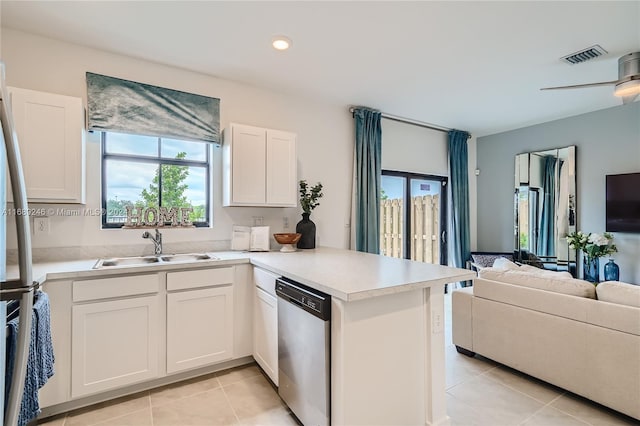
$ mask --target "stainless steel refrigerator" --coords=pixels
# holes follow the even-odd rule
[[[17,137],[11,111],[10,100],[5,82],[5,65],[0,61],[0,122],[2,129],[0,133],[0,192],[0,272],[0,339],[2,349],[0,353],[0,406],[0,425],[12,426],[17,425],[24,387],[31,333],[32,313],[35,287],[32,276],[31,242],[25,184]],[[19,300],[19,324],[15,354],[10,382],[5,383],[7,370],[5,353],[6,333],[7,302]],[[14,215],[17,228],[18,258],[19,276],[7,277],[6,258],[6,219],[9,214]],[[10,178],[13,197],[13,204],[9,212],[6,202],[7,170]],[[5,396],[5,387],[9,389]]]

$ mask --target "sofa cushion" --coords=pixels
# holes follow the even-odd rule
[[[474,281],[473,289],[475,297],[491,300],[527,309],[558,316],[582,322],[587,321],[587,307],[589,303],[600,303],[593,299],[564,294],[505,282],[479,278]]]
[[[528,272],[534,274],[538,274],[542,276],[545,276],[559,278],[574,278],[568,271],[554,271],[543,269],[529,265],[521,265],[518,269],[523,272]]]
[[[550,271],[540,271],[532,272],[517,270],[502,270],[494,268],[486,268],[479,271],[479,277],[489,280],[499,281],[522,286],[580,297],[595,298],[596,294],[595,286],[587,281],[571,278],[559,277],[554,273]]]
[[[636,307],[640,307],[640,286],[614,281],[607,281],[599,284],[596,288],[597,298],[602,301]]]

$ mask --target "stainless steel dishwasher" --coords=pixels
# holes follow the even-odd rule
[[[276,293],[278,297],[278,336],[279,394],[295,415],[306,426],[330,426],[330,324],[331,304],[329,296],[286,278],[278,278],[276,282]]]

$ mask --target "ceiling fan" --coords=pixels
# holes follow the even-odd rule
[[[569,89],[611,85],[615,85],[614,95],[622,98],[624,104],[632,102],[637,98],[640,93],[640,52],[632,52],[619,58],[618,63],[618,79],[616,80],[602,82],[583,84],[564,86],[542,88],[539,90],[546,90]]]

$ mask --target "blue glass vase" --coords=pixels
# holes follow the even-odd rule
[[[599,281],[599,257],[593,257],[583,256],[583,279],[592,283],[597,284]]]
[[[604,275],[605,281],[618,281],[619,279],[619,271],[620,273],[619,267],[614,261],[613,259],[609,259],[609,261],[604,267]]]

